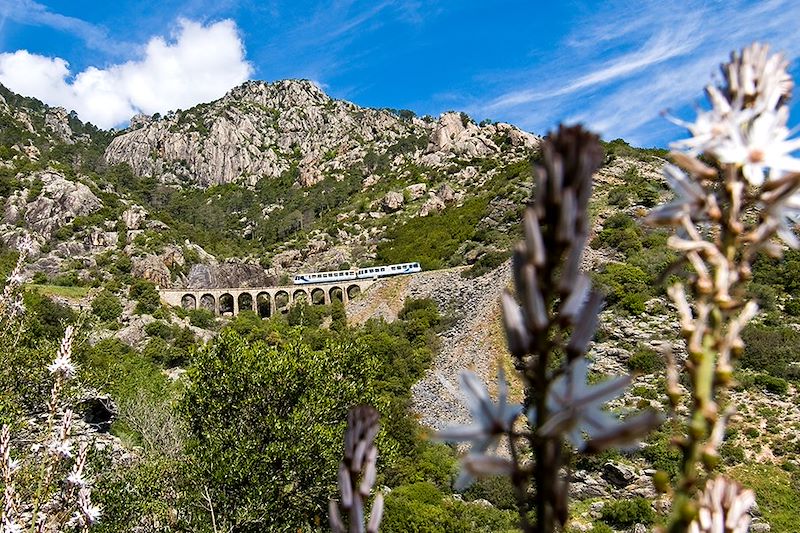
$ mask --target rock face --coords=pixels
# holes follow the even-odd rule
[[[134,204],[129,207],[122,215],[122,219],[125,224],[127,229],[132,230],[143,229],[143,224],[147,216],[145,209],[141,206]]]
[[[165,182],[202,186],[234,182],[254,184],[263,177],[274,178],[293,167],[297,167],[297,185],[309,187],[329,175],[336,175],[368,158],[368,154],[385,154],[389,148],[406,155],[389,165],[406,161],[444,164],[455,156],[477,157],[500,152],[493,138],[506,136],[511,146],[524,150],[537,146],[538,138],[507,125],[490,125],[481,127],[455,113],[445,113],[436,124],[416,118],[404,118],[385,110],[363,108],[348,102],[331,98],[308,80],[286,80],[272,83],[252,81],[235,88],[219,100],[160,118],[137,117],[128,132],[115,138],[104,153],[108,164],[128,163],[138,175],[153,175]]]
[[[190,270],[185,283],[186,288],[248,287],[269,286],[276,281],[266,273],[259,265],[242,262],[227,262],[216,264],[195,264]]]
[[[54,107],[48,109],[45,115],[45,128],[49,129],[54,137],[63,142],[70,144],[74,144],[73,132],[69,124],[69,114],[63,107]]]
[[[482,134],[481,129],[471,121],[467,120],[466,116],[455,112],[450,112],[442,115],[431,137],[431,141],[428,147],[428,152],[445,152],[450,151],[459,155],[474,157],[485,156],[499,151],[497,145],[488,137]]]
[[[153,255],[145,255],[147,256],[134,258],[132,261],[132,267],[131,274],[136,277],[142,278],[150,281],[160,287],[171,287],[171,274],[167,266],[159,256]]]
[[[62,174],[50,170],[37,173],[31,176],[31,183],[41,183],[41,191],[34,198],[30,198],[31,194],[30,190],[24,190],[10,196],[6,201],[2,220],[9,225],[24,221],[30,230],[44,239],[49,239],[54,231],[72,221],[75,217],[88,215],[101,208],[103,204],[84,183],[67,180]]]

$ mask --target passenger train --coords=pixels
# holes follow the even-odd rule
[[[337,271],[311,273],[295,275],[293,281],[295,285],[318,283],[328,283],[342,281],[347,281],[361,279],[376,279],[382,277],[420,272],[422,270],[418,262],[407,263]]]

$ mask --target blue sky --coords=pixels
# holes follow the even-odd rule
[[[78,111],[81,117],[104,127],[123,125],[134,112],[162,112],[217,98],[245,79],[311,78],[330,94],[364,106],[402,108],[436,116],[446,110],[465,110],[476,119],[504,120],[541,135],[561,121],[580,121],[601,132],[605,139],[622,137],[639,146],[664,145],[683,133],[659,114],[666,109],[683,118],[691,118],[694,106],[702,103],[702,91],[730,50],[761,39],[792,59],[792,73],[799,74],[800,39],[795,35],[800,6],[797,0],[736,1],[690,0],[678,3],[646,0],[597,2],[585,1],[540,2],[513,0],[476,1],[358,0],[294,1],[173,0],[37,2],[33,0],[0,0],[0,80],[14,90]]]

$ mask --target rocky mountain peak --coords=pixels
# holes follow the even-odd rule
[[[264,105],[276,105],[280,107],[309,106],[325,105],[333,100],[315,83],[306,79],[289,79],[270,82],[254,80],[246,82],[234,88],[227,93],[224,99],[255,102]]]
[[[443,114],[438,123],[381,109],[363,108],[349,102],[332,98],[311,80],[284,80],[272,82],[249,81],[233,89],[221,99],[182,111],[172,112],[156,120],[137,119],[131,129],[113,140],[104,154],[107,164],[128,163],[138,175],[156,176],[161,182],[201,187],[234,182],[252,186],[263,178],[273,179],[296,168],[295,184],[306,188],[328,177],[340,180],[346,172],[358,166],[367,175],[375,173],[376,166],[385,173],[399,173],[410,164],[434,168],[444,166],[455,157],[483,157],[503,151],[519,158],[537,145],[537,138],[507,125],[502,129],[494,125],[479,126],[462,113]],[[502,149],[496,143],[508,138],[513,129],[513,140]],[[371,153],[380,160],[365,164]]]

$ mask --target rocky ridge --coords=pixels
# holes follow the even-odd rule
[[[404,159],[432,167],[441,166],[456,157],[480,157],[500,153],[499,141],[522,153],[538,146],[538,138],[505,123],[479,126],[459,113],[445,113],[436,121],[409,117],[403,118],[387,110],[363,108],[349,102],[330,98],[312,82],[305,80],[285,80],[272,83],[252,81],[235,88],[219,100],[184,111],[172,112],[163,117],[136,117],[128,131],[116,137],[107,148],[104,159],[110,164],[128,163],[138,175],[156,176],[164,182],[204,187],[216,184],[238,182],[253,186],[262,178],[276,178],[294,166],[298,169],[297,186],[307,187],[362,162],[370,154],[381,154],[399,145],[410,153],[396,156],[389,164],[399,166]]]

